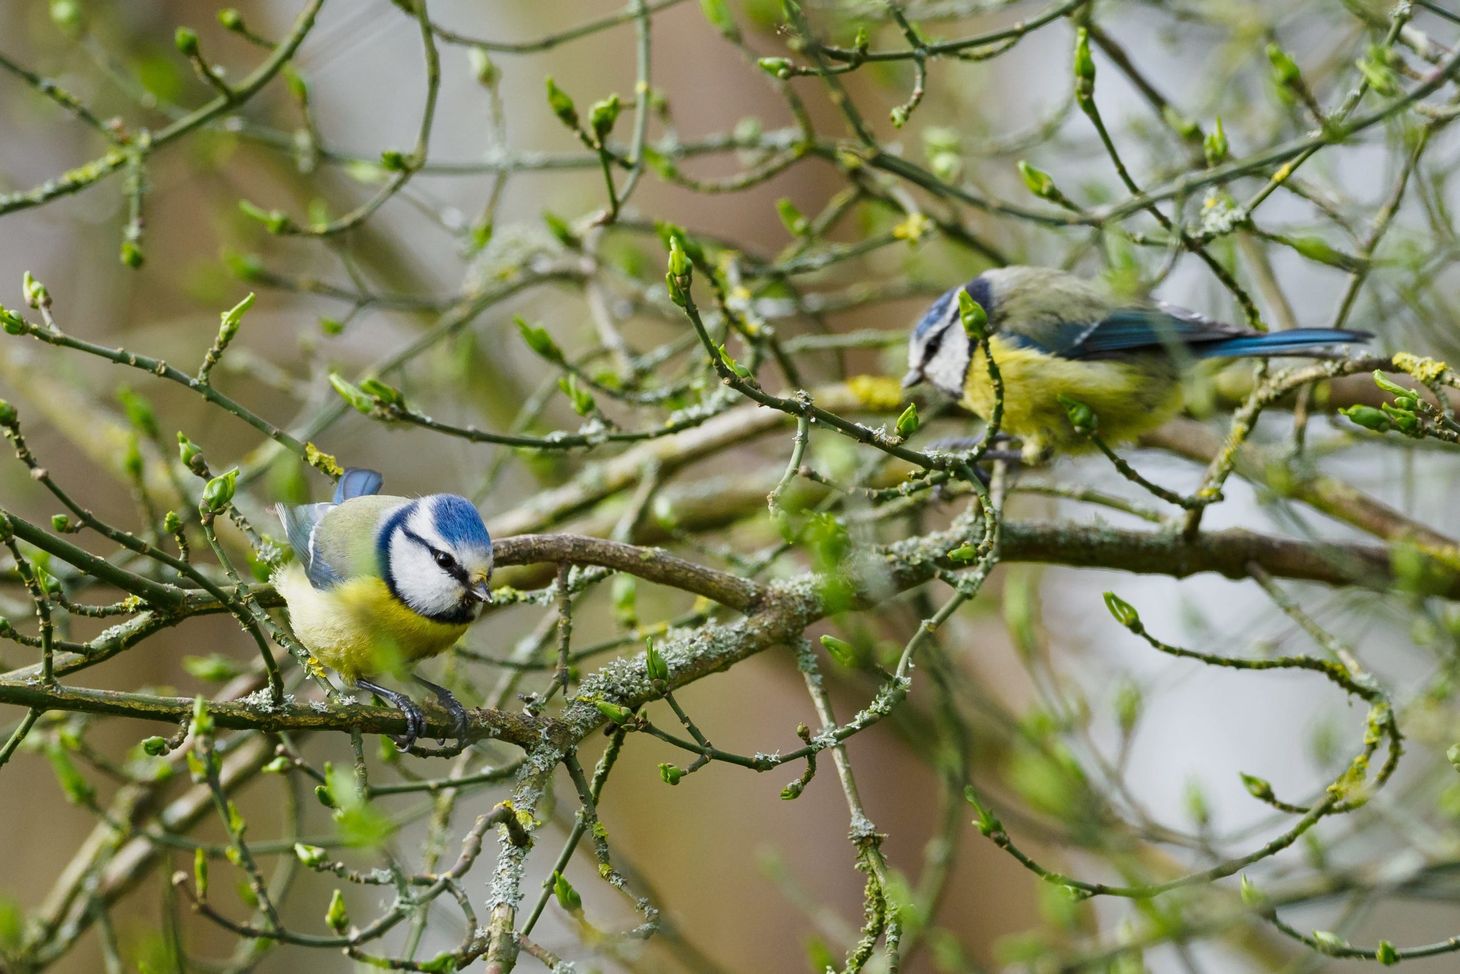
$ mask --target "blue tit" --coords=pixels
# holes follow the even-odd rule
[[[1061,396],[1084,403],[1097,414],[1100,436],[1109,442],[1128,442],[1160,425],[1181,407],[1181,375],[1199,360],[1287,355],[1327,357],[1333,345],[1367,341],[1369,333],[1329,328],[1305,328],[1263,334],[1160,302],[1116,301],[1090,282],[1056,269],[1010,266],[986,271],[968,284],[944,293],[919,321],[910,340],[904,389],[926,381],[987,420],[996,399],[981,345],[962,328],[957,294],[964,289],[988,317],[988,345],[1004,385],[1002,431],[1021,440],[1024,462],[1040,462],[1058,450],[1080,449],[1089,442],[1072,427]]]
[[[397,744],[407,749],[426,726],[420,708],[407,696],[374,683],[368,677],[405,670],[416,661],[446,651],[462,636],[482,605],[491,601],[488,585],[493,567],[492,543],[478,511],[466,498],[452,494],[436,494],[413,499],[379,494],[383,478],[376,471],[354,468],[343,473],[331,502],[276,508],[297,559],[274,574],[273,585],[286,602],[291,629],[302,645],[351,684],[373,692],[405,712],[408,732]],[[466,711],[447,690],[418,677],[414,678],[438,697],[456,722],[459,738],[465,733]]]

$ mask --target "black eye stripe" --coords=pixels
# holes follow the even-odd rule
[[[400,530],[402,534],[428,551],[437,565],[464,585],[469,584],[469,578],[467,572],[450,553],[437,549],[417,534],[402,526]]]

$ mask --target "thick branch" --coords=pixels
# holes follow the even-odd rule
[[[494,545],[496,563],[503,566],[547,563],[560,564],[595,565],[610,568],[709,598],[721,604],[745,612],[762,598],[762,587],[747,579],[681,559],[656,548],[647,548],[599,538],[568,534],[520,535],[502,540]]]

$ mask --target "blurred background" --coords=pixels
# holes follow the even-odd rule
[[[664,301],[659,220],[741,256],[747,308],[780,336],[883,334],[797,360],[807,388],[903,371],[902,333],[935,295],[998,261],[1063,266],[1233,321],[1243,314],[1232,293],[1197,259],[1160,245],[1157,223],[1141,212],[1102,228],[1055,225],[981,207],[860,164],[824,78],[777,79],[756,56],[815,65],[778,4],[653,1],[647,62],[632,12],[615,3],[481,4],[432,0],[441,61],[424,167],[393,193],[387,152],[410,153],[420,135],[429,79],[414,15],[385,0],[326,3],[284,75],[254,97],[81,191],[23,207],[14,198],[106,152],[107,142],[12,70],[0,73],[0,305],[20,307],[23,270],[47,284],[63,331],[192,367],[215,335],[216,316],[253,290],[259,296],[214,381],[232,397],[348,464],[381,469],[392,493],[464,492],[500,527],[609,533],[628,511],[690,557],[737,570],[777,536],[761,500],[702,534],[676,520],[784,469],[790,428],[662,473],[655,498],[618,497],[534,522],[534,503],[627,447],[551,453],[469,442],[343,410],[326,376],[378,370],[422,412],[452,425],[541,434],[588,424],[513,324],[516,316],[545,329],[568,355],[614,370],[614,332],[638,355],[648,390],[686,372],[685,324]],[[1296,802],[1322,788],[1350,759],[1364,735],[1364,707],[1314,675],[1223,671],[1159,655],[1108,618],[1100,593],[1115,589],[1164,640],[1229,656],[1317,652],[1309,636],[1253,583],[1007,564],[940,635],[904,709],[847,744],[866,809],[909,887],[941,888],[904,970],[1357,970],[1361,964],[1314,955],[1256,922],[1200,932],[1200,917],[1236,909],[1236,881],[1159,901],[1074,901],[977,833],[963,781],[991,801],[1022,848],[1054,869],[1081,878],[1161,869],[1146,855],[1194,866],[1257,847],[1293,821],[1251,797],[1240,775],[1256,775]],[[828,766],[797,801],[780,800],[794,765],[764,775],[717,763],[668,788],[656,765],[684,758],[661,742],[631,737],[599,808],[620,865],[665,911],[666,937],[602,945],[550,904],[533,939],[584,969],[790,971],[838,961],[858,934],[862,896],[841,793]],[[1253,869],[1260,884],[1294,891],[1286,919],[1300,930],[1333,929],[1357,943],[1438,941],[1455,934],[1456,792],[1443,751],[1454,741],[1454,607],[1418,596],[1284,584],[1404,707],[1409,756],[1396,781],[1359,813],[1321,822],[1302,843]],[[1210,244],[1274,325],[1330,325],[1353,287],[1347,324],[1376,331],[1378,351],[1454,356],[1453,136],[1435,123],[1419,162],[1408,164],[1424,116],[1400,114],[1317,156],[1242,229]],[[1221,127],[1236,159],[1314,131],[1302,94],[1274,82],[1269,43],[1290,52],[1315,100],[1332,111],[1391,24],[1385,5],[1102,2],[1096,100],[1135,180],[1152,186],[1204,166],[1202,139]],[[1072,21],[1054,15],[1046,25],[971,49],[979,58],[930,60],[925,86],[907,60],[871,62],[838,78],[885,152],[977,197],[1038,211],[1015,163],[1027,159],[1088,210],[1129,196],[1072,94]],[[0,346],[0,394],[20,408],[31,450],[76,499],[113,523],[138,526],[167,495],[174,431],[201,445],[216,471],[240,462],[259,473],[238,505],[265,532],[272,501],[325,497],[326,480],[186,389],[99,360],[11,337]],[[238,4],[243,31],[225,29],[213,4],[55,1],[0,6],[0,58],[68,89],[105,125],[118,118],[132,140],[165,130],[214,94],[174,44],[179,25],[196,29],[201,56],[236,84],[295,23],[297,0]],[[1454,451],[1385,448],[1315,408],[1297,435],[1291,410],[1268,415],[1256,436],[1275,458],[1311,465],[1441,533],[1460,531],[1450,501]],[[45,752],[18,753],[0,790],[0,927],[57,911],[58,871],[75,849],[110,841],[93,811],[65,803]],[[130,969],[170,970],[167,940],[220,964],[235,938],[176,903],[166,878],[192,855],[165,850],[51,968],[90,973],[113,941]],[[797,748],[796,724],[820,725],[790,650],[763,653],[678,695],[715,745],[744,754]],[[226,616],[191,619],[78,679],[101,688],[213,694],[257,655]],[[613,92],[625,103],[612,139],[630,145],[646,65],[650,165],[610,223],[600,162],[548,108],[545,77],[575,100],[577,113]],[[519,604],[470,631],[461,654],[427,668],[475,704],[543,681],[491,663],[540,638],[547,608]],[[827,626],[865,650],[868,666],[826,668],[840,720],[860,710],[932,604],[924,594]],[[1327,541],[1361,539],[1360,530],[1286,499],[1274,484],[1232,479],[1204,523]],[[925,1],[905,9],[930,41],[994,33],[1080,4]],[[303,838],[325,842],[331,822],[303,787],[260,778],[237,793],[253,839],[266,842],[298,804]],[[875,51],[907,46],[884,4],[804,3],[821,40],[853,50],[863,29]],[[45,732],[84,734],[103,795],[122,786],[104,771],[155,728],[60,716]],[[1396,85],[1417,85],[1455,37],[1454,19],[1417,9],[1393,69]],[[1197,228],[1261,189],[1270,168],[1176,198],[1167,207]],[[582,853],[567,868],[596,927],[619,931],[635,919]],[[1141,525],[1128,514],[1027,491],[1010,498],[1009,516]],[[413,863],[433,836],[429,794],[394,801],[390,854]],[[45,522],[57,506],[19,463],[0,464],[0,506]],[[1027,481],[1133,494],[1102,457],[1028,473]],[[547,808],[525,889],[531,902],[572,820],[571,789]],[[340,953],[285,945],[232,965],[265,971],[354,969]],[[575,620],[575,646],[611,641],[634,626],[601,590]],[[1164,449],[1128,453],[1151,480],[1187,491],[1203,468]],[[304,873],[287,900],[313,930],[336,880]],[[463,794],[449,815],[447,863],[470,820],[503,796],[500,787]],[[690,611],[689,598],[640,585],[635,613],[645,625]],[[885,541],[948,518],[935,506],[907,521],[865,519],[858,541]],[[808,463],[849,472],[867,458],[829,435],[815,438]],[[417,955],[425,959],[459,940],[462,921],[438,906]],[[650,426],[690,403],[628,407],[597,399],[626,428]],[[351,760],[341,734],[300,740],[309,762]],[[123,386],[150,403],[161,438],[139,437]],[[357,922],[389,899],[368,885],[347,891]],[[480,906],[491,871],[492,842],[465,885]],[[799,112],[823,142],[816,152],[791,153]],[[0,593],[0,612],[20,625],[31,611],[21,591]],[[31,665],[35,651],[3,643],[0,669]],[[384,777],[446,773],[383,759]],[[958,434],[968,422],[947,415],[921,435]],[[769,577],[803,572],[808,560],[793,551]],[[1107,957],[1103,950],[1142,936],[1150,949]],[[74,619],[76,638],[91,638],[107,621]],[[888,114],[926,88],[900,128]],[[208,821],[190,833],[217,843],[224,830]],[[1412,969],[1453,970],[1445,954]],[[1453,85],[1431,99],[1450,111]]]

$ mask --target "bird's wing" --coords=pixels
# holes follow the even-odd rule
[[[317,589],[326,590],[344,581],[364,576],[379,576],[379,558],[377,549],[380,527],[388,515],[408,501],[404,498],[384,495],[369,495],[351,498],[340,504],[324,503],[296,506],[276,505],[291,544],[312,585]]]
[[[332,502],[337,505],[351,498],[378,494],[383,484],[383,477],[379,472],[365,468],[347,468],[337,483]]]
[[[343,580],[381,575],[378,546],[382,527],[393,512],[409,502],[406,498],[386,495],[369,495],[349,499],[327,511],[313,537],[311,550],[314,563],[326,566],[329,573]]]
[[[289,543],[312,585],[317,589],[328,589],[344,579],[342,575],[326,560],[316,556],[315,540],[318,526],[326,514],[336,506],[331,503],[320,503],[294,506],[282,504],[276,504],[276,511],[284,527]]]
[[[1044,330],[1040,337],[1047,350],[1061,357],[1073,359],[1097,359],[1130,352],[1164,350],[1169,352],[1231,338],[1246,333],[1246,329],[1214,320],[1188,310],[1162,304],[1157,306],[1117,308],[1096,322],[1065,322]]]

